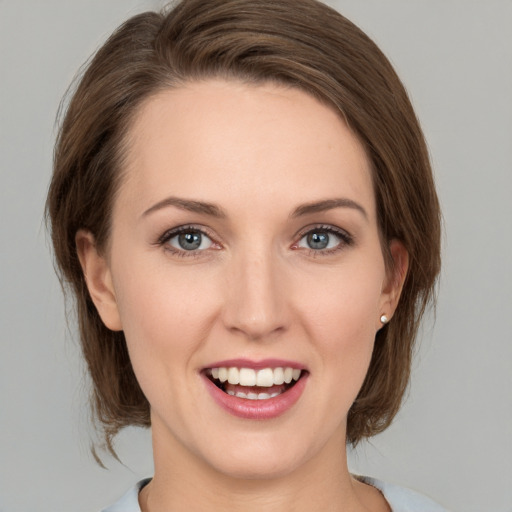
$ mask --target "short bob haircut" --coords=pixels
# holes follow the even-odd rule
[[[381,241],[387,266],[392,266],[387,244],[393,239],[401,240],[409,254],[409,268],[398,307],[390,323],[378,331],[371,363],[364,383],[348,414],[347,443],[354,444],[387,428],[398,411],[409,380],[414,341],[424,309],[435,299],[435,285],[440,266],[440,211],[424,137],[405,90],[388,60],[368,36],[336,11],[315,0],[183,0],[160,12],[148,12],[132,17],[118,28],[93,57],[78,81],[62,121],[54,153],[54,170],[47,200],[47,215],[61,282],[74,293],[82,348],[92,380],[92,407],[108,448],[112,451],[113,437],[126,425],[150,427],[150,407],[137,382],[129,358],[123,332],[112,332],[104,326],[90,298],[78,258],[75,237],[80,228],[92,232],[99,250],[107,251],[112,208],[123,172],[123,149],[133,120],[143,102],[163,90],[182,87],[191,82],[219,78],[253,84],[269,82],[300,89],[334,109],[362,143],[371,162]]]

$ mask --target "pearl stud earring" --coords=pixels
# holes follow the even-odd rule
[[[384,324],[388,323],[389,320],[387,316],[383,314],[380,318],[381,323]]]

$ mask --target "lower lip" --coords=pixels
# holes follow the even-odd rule
[[[305,388],[307,380],[307,374],[302,376],[291,388],[277,396],[272,398],[261,400],[255,400],[245,399],[229,395],[220,389],[204,374],[203,377],[207,388],[214,401],[222,408],[231,414],[240,418],[256,420],[263,420],[275,418],[283,414],[291,408],[300,398]]]

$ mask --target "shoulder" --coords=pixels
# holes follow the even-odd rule
[[[140,481],[136,484],[115,503],[107,508],[101,510],[101,512],[141,512],[138,500],[139,491],[152,479],[148,478]]]
[[[393,512],[448,512],[446,509],[429,498],[412,490],[396,485],[388,483],[369,477],[359,477],[358,475],[357,479],[376,488],[381,492],[391,508]]]

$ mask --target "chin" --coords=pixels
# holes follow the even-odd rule
[[[234,443],[227,446],[219,446],[215,453],[210,453],[205,460],[215,471],[233,479],[242,480],[269,480],[283,478],[294,473],[300,468],[306,465],[318,448],[315,442],[308,444],[303,438],[302,442],[297,438],[295,443],[291,442],[290,436],[287,432],[284,436],[272,436],[274,439],[255,439],[256,436],[247,435],[242,441],[231,438]],[[306,449],[309,444],[310,448]]]
[[[273,480],[283,478],[295,472],[301,465],[299,458],[288,458],[284,457],[280,454],[273,457],[265,457],[260,454],[256,457],[252,457],[249,459],[238,457],[220,462],[214,469],[229,478],[239,480]]]

